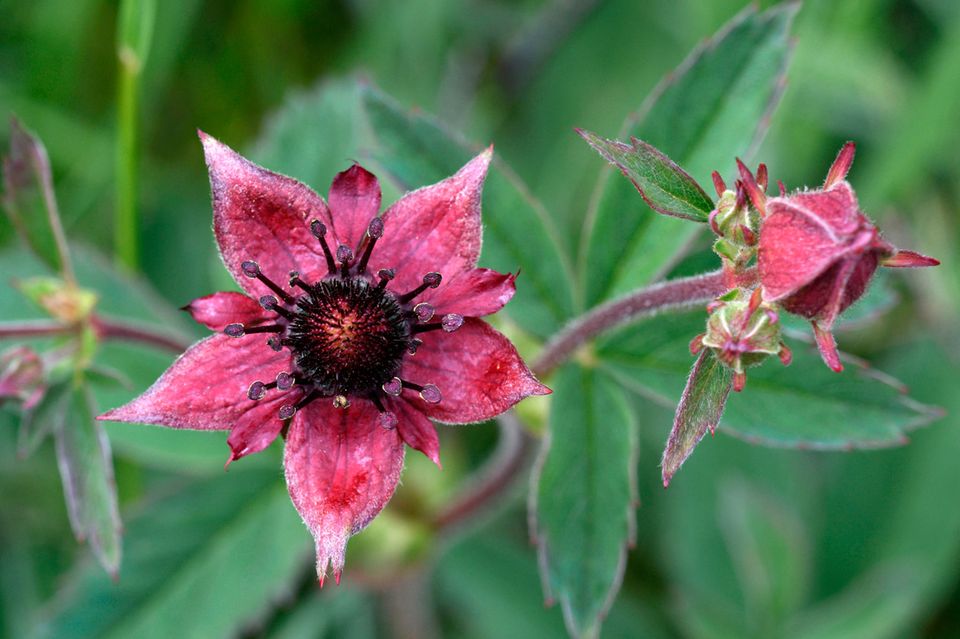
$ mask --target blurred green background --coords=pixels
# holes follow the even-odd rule
[[[908,383],[913,398],[946,408],[949,416],[914,434],[903,449],[822,454],[755,447],[722,434],[703,443],[667,492],[660,487],[658,462],[672,411],[635,397],[640,423],[638,531],[619,596],[604,627],[603,637],[960,637],[960,505],[958,501],[960,329],[960,215],[960,5],[949,0],[806,0],[792,29],[797,40],[786,91],[756,158],[790,187],[819,183],[842,141],[856,139],[859,153],[850,177],[865,208],[895,244],[939,257],[942,267],[892,278],[902,304],[863,330],[839,335],[841,344]],[[431,112],[473,141],[490,143],[553,214],[571,256],[602,161],[572,131],[581,126],[612,138],[660,78],[743,7],[743,1],[507,0],[177,1],[159,2],[140,89],[139,192],[142,298],[113,297],[112,315],[152,316],[229,285],[212,241],[208,182],[195,132],[198,127],[240,150],[274,156],[256,143],[282,110],[291,118],[325,80],[360,74],[407,106]],[[276,446],[222,477],[226,445],[209,437],[120,425],[111,427],[126,534],[120,584],[114,587],[70,536],[51,445],[28,460],[16,460],[13,412],[0,415],[0,630],[15,639],[37,632],[59,637],[150,636],[337,637],[341,636],[564,637],[560,609],[544,608],[533,548],[528,544],[522,486],[495,516],[451,539],[431,540],[417,526],[415,514],[442,500],[489,454],[496,436],[494,427],[443,432],[444,473],[410,455],[403,487],[378,524],[352,541],[343,588],[315,590],[308,538],[278,485],[279,453]],[[91,251],[112,254],[117,116],[117,3],[94,0],[0,0],[0,113],[16,113],[48,146],[68,237]],[[125,353],[135,388],[144,388],[171,359],[163,353]],[[1,221],[3,275],[30,274],[11,229]],[[333,167],[347,166],[352,157],[324,157],[324,138],[297,142]],[[89,259],[85,282],[112,282],[98,259]],[[209,600],[177,599],[188,583],[217,592]],[[172,332],[203,335],[171,312],[162,321]],[[2,318],[15,316],[16,297],[3,295]],[[251,502],[270,517],[246,516]],[[209,516],[190,519],[190,503]]]

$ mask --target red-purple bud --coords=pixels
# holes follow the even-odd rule
[[[854,145],[848,142],[841,150],[829,171],[823,188],[768,199],[759,235],[758,262],[760,281],[765,301],[777,303],[790,312],[809,319],[813,322],[822,357],[829,367],[838,371],[842,368],[830,330],[839,314],[862,296],[878,266],[932,266],[938,261],[910,252],[899,252],[882,238],[878,230],[860,209],[855,193],[845,177],[853,161]]]
[[[0,353],[0,406],[9,398],[21,402],[24,409],[28,410],[35,406],[43,396],[45,390],[43,366],[40,356],[31,348],[24,346],[16,346]]]

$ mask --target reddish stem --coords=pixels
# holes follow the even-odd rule
[[[97,316],[90,316],[91,325],[99,338],[106,340],[112,339],[138,342],[176,353],[184,351],[189,345],[173,337],[130,325],[109,321]],[[0,340],[5,339],[46,337],[76,334],[80,325],[72,325],[51,321],[38,320],[14,323],[0,323]]]
[[[595,308],[569,324],[547,343],[531,368],[538,377],[544,378],[566,361],[582,346],[595,337],[608,330],[666,310],[677,310],[705,303],[723,294],[731,288],[729,274],[719,270],[701,275],[664,282],[639,290]],[[739,274],[736,284],[743,286],[754,284],[757,276],[755,268],[750,268]]]

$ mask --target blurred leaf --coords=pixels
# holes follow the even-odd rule
[[[732,171],[735,156],[747,157],[763,136],[768,119],[781,94],[791,46],[787,33],[798,5],[787,2],[760,13],[751,5],[694,53],[653,92],[640,112],[630,117],[618,137],[636,137],[659,149],[700,183],[708,183],[711,170]],[[699,229],[654,213],[644,206],[630,182],[605,170],[601,175],[591,208],[588,213],[581,256],[587,307],[654,280]]]
[[[732,386],[732,376],[730,370],[719,361],[712,349],[703,347],[691,370],[677,408],[672,429],[668,439],[661,464],[664,486],[668,485],[671,479],[709,429],[713,433],[721,419],[726,401]]]
[[[361,592],[344,588],[321,592],[313,591],[305,599],[289,612],[276,627],[264,635],[264,639],[373,639],[377,637],[376,611],[370,598],[365,596]]]
[[[27,244],[53,271],[60,272],[62,259],[58,251],[53,230],[50,226],[47,207],[50,203],[45,200],[45,194],[53,195],[52,173],[47,152],[42,142],[23,127],[17,119],[10,119],[10,154],[3,156],[3,176],[4,184],[3,205],[14,226]]]
[[[186,639],[233,636],[263,616],[278,598],[289,595],[297,577],[312,573],[310,541],[276,472],[232,471],[227,477],[184,483],[139,506],[138,512],[127,517],[126,558],[120,580],[116,585],[85,565],[72,575],[55,608],[53,617],[43,624],[38,636],[66,639],[97,636],[102,639],[136,637],[141,639],[179,637]]]
[[[116,488],[109,442],[100,424],[94,420],[96,411],[90,391],[86,386],[75,385],[71,388],[68,407],[61,421],[53,425],[57,456],[71,526],[79,541],[87,541],[103,568],[115,577],[120,566],[121,546],[121,525],[118,510]]]
[[[620,387],[600,372],[568,364],[557,376],[554,388],[556,397],[551,408],[549,435],[543,446],[534,491],[537,499],[531,505],[543,581],[548,601],[559,598],[568,629],[573,636],[598,636],[601,622],[619,589],[626,559],[626,547],[633,542],[636,493],[634,470],[637,450],[635,423]]]
[[[483,224],[485,229],[482,265],[504,272],[521,271],[515,296],[504,311],[523,328],[540,337],[548,337],[571,316],[573,307],[570,286],[572,271],[562,251],[550,216],[517,178],[500,160],[495,158],[484,186]],[[377,141],[373,157],[407,190],[437,182],[455,173],[479,150],[446,130],[433,118],[418,112],[408,113],[392,100],[374,88],[366,87],[362,90],[363,105]]]
[[[706,222],[714,206],[712,201],[695,180],[673,161],[651,145],[635,138],[631,139],[632,146],[618,141],[605,139],[587,131],[579,130],[579,134],[602,156],[610,163],[620,169],[624,176],[630,180],[646,203],[658,213],[699,222]]]
[[[757,444],[825,449],[872,448],[904,444],[907,430],[929,423],[941,414],[940,410],[916,402],[901,394],[898,386],[884,383],[852,367],[839,375],[824,366],[812,347],[794,347],[793,363],[785,368],[774,359],[748,371],[746,388],[729,399],[719,429]],[[647,397],[656,397],[669,405],[679,400],[689,364],[688,344],[690,336],[702,331],[704,316],[699,313],[654,318],[604,339],[597,352],[603,367],[629,388]]]
[[[67,380],[52,384],[46,391],[39,404],[29,411],[25,411],[21,420],[17,444],[17,455],[22,458],[32,455],[45,438],[54,430],[54,425],[62,423],[66,418],[65,413],[70,408],[71,392],[71,382]]]
[[[783,625],[802,604],[809,584],[811,555],[805,529],[789,504],[780,503],[779,495],[769,495],[760,491],[759,487],[740,477],[726,482],[720,493],[718,508],[718,518],[727,548],[743,592],[748,618],[752,621],[753,636],[778,636]]]
[[[336,174],[346,168],[368,140],[364,130],[360,92],[357,82],[352,79],[326,80],[308,92],[296,93],[286,98],[282,107],[270,116],[251,153],[251,158],[266,167],[299,179],[325,197],[327,188]]]

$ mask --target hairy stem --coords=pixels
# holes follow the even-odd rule
[[[526,466],[532,450],[532,440],[520,424],[513,412],[509,411],[498,418],[499,438],[496,451],[479,472],[476,479],[434,518],[433,525],[438,531],[447,531],[460,525],[497,503],[498,499],[513,486],[522,469]]]
[[[621,298],[597,307],[569,324],[547,343],[531,368],[538,377],[544,378],[566,361],[582,346],[597,336],[611,329],[666,310],[678,310],[706,303],[729,290],[731,275],[719,270],[705,274],[663,282],[632,292]],[[739,285],[751,284],[756,278],[756,269],[750,268],[736,278]]]
[[[159,349],[179,353],[183,352],[190,345],[171,336],[131,325],[109,321],[97,316],[90,317],[91,325],[99,338],[105,340],[120,340],[136,342],[152,346]],[[39,320],[23,322],[0,323],[0,340],[6,339],[46,337],[77,334],[82,325],[70,325],[52,321]]]

